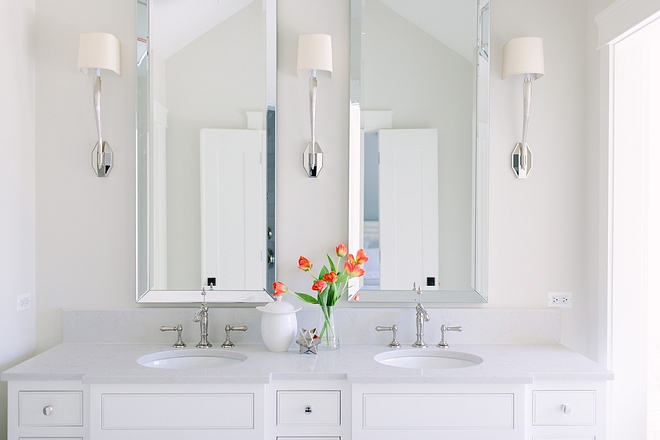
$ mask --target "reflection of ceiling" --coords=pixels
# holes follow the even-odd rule
[[[152,0],[150,19],[151,36],[157,36],[150,41],[152,49],[167,58],[245,7],[256,0]]]
[[[463,0],[379,0],[386,6],[447,46],[471,62],[476,38],[476,2]],[[475,23],[475,26],[465,26],[464,23]]]

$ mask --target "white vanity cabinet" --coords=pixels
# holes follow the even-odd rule
[[[266,399],[266,420],[267,430],[265,440],[349,440],[351,429],[351,386],[346,380],[321,380],[274,381],[267,386]]]
[[[86,422],[87,394],[82,383],[75,381],[9,381],[8,386],[7,434],[9,440],[28,439],[33,440],[55,438],[60,440],[71,439],[82,440],[88,438],[88,423]]]
[[[526,422],[529,434],[527,438],[531,440],[556,440],[560,439],[581,440],[600,440],[606,438],[607,398],[606,381],[539,381],[526,387]]]
[[[264,435],[264,384],[236,384],[189,383],[181,384],[90,384],[90,439],[97,440],[176,440],[186,438],[193,438],[197,440],[225,439],[240,440],[262,440]]]
[[[524,413],[525,409],[525,384],[462,384],[414,383],[412,384],[354,384],[352,389],[353,411],[352,436],[353,440],[388,440],[411,438],[418,440],[433,439],[462,440],[501,440],[525,439]]]

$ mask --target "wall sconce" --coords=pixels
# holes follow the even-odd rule
[[[512,167],[514,172],[519,179],[523,179],[527,177],[532,167],[532,153],[527,144],[527,134],[531,101],[532,79],[539,79],[544,73],[543,39],[536,37],[512,38],[504,47],[503,54],[502,79],[514,74],[524,74],[523,91],[523,134],[521,143],[517,143],[512,153]]]
[[[84,74],[88,74],[88,69],[94,69],[93,92],[96,125],[98,136],[98,142],[92,152],[92,166],[98,177],[107,177],[113,165],[113,153],[108,143],[103,140],[102,135],[100,109],[101,91],[101,69],[109,69],[121,76],[120,53],[120,42],[115,36],[105,33],[81,33],[79,43],[78,67]]]
[[[311,141],[307,146],[303,154],[303,166],[309,177],[314,178],[318,177],[323,165],[323,153],[316,140],[315,125],[316,127],[316,114],[317,70],[324,70],[332,74],[332,51],[331,36],[324,34],[304,34],[299,36],[298,47],[297,69],[300,74],[300,70],[310,70],[311,74],[309,83],[310,103]]]

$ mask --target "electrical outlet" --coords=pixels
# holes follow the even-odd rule
[[[29,294],[17,295],[17,311],[21,311],[26,310],[30,308],[31,304],[30,294],[28,293]]]
[[[548,292],[547,297],[547,307],[572,307],[572,292]]]

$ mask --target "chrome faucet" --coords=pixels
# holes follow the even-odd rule
[[[424,323],[430,320],[428,313],[424,307],[421,302],[421,296],[422,294],[421,287],[414,284],[413,286],[413,290],[416,290],[418,295],[418,301],[416,307],[416,324],[417,338],[415,342],[411,345],[416,348],[426,348],[427,346],[423,340],[424,330]]]
[[[201,338],[199,343],[195,346],[198,348],[209,348],[213,346],[208,340],[208,314],[209,308],[205,300],[206,293],[205,288],[202,289],[203,301],[201,307],[194,315],[193,322],[200,322],[200,334]]]
[[[437,346],[440,348],[449,348],[445,335],[447,331],[453,331],[462,332],[462,327],[460,326],[449,327],[443,324],[441,327],[441,340],[440,342]]]

